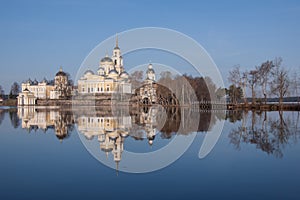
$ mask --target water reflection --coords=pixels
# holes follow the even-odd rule
[[[226,120],[233,125],[228,134],[230,143],[238,150],[242,149],[244,145],[253,145],[261,151],[279,158],[282,158],[284,154],[284,149],[287,145],[294,144],[298,141],[300,134],[298,126],[300,120],[300,116],[299,112],[289,112],[229,111],[220,110],[212,111],[204,111],[186,108],[171,107],[167,108],[151,106],[153,107],[132,108],[128,108],[113,110],[109,107],[99,107],[94,110],[90,110],[85,108],[75,110],[58,107],[52,109],[37,107],[20,107],[17,109],[0,109],[0,125],[2,125],[6,112],[13,128],[21,127],[29,132],[40,130],[44,131],[53,130],[57,138],[61,141],[69,138],[76,124],[80,135],[83,135],[86,140],[91,141],[97,140],[99,144],[99,151],[105,152],[107,156],[113,154],[113,160],[117,163],[121,161],[125,141],[130,138],[137,142],[146,140],[149,146],[153,146],[158,139],[168,141],[176,134],[183,135],[188,135],[195,132],[205,134],[212,129],[218,120]]]
[[[188,135],[194,132],[205,132],[209,131],[217,120],[224,119],[226,116],[224,110],[217,113],[207,112],[201,112],[192,109],[175,107],[165,108],[158,106],[135,108],[120,108],[113,110],[109,107],[97,107],[93,111],[85,107],[76,109],[60,107],[51,108],[47,107],[29,107],[19,107],[16,109],[0,110],[0,124],[3,120],[4,114],[8,113],[11,123],[14,128],[20,127],[29,132],[40,130],[46,132],[50,130],[54,132],[57,138],[61,141],[68,139],[76,124],[79,132],[86,140],[91,141],[97,140],[99,144],[99,151],[104,151],[107,155],[112,154],[114,162],[119,162],[124,148],[124,141],[129,137],[137,141],[142,141],[146,140],[151,147],[158,139],[167,141],[177,134],[184,135]]]
[[[4,121],[5,110],[1,109],[0,110],[0,124],[1,126],[3,119]]]
[[[19,121],[19,117],[22,120],[21,124],[22,128],[27,130],[28,132],[35,131],[39,129],[43,130],[45,133],[49,129],[53,129],[57,138],[61,141],[64,139],[69,137],[74,128],[74,123],[75,123],[72,112],[60,108],[58,109],[50,109],[42,108],[38,109],[34,107],[19,107],[17,112],[10,113],[11,119],[12,125],[17,123],[14,121]]]
[[[251,144],[262,151],[279,158],[283,158],[283,152],[284,148],[288,145],[297,143],[300,133],[298,126],[299,122],[299,112],[262,112],[254,111],[250,112],[234,111],[230,111],[228,116],[231,122],[241,121],[240,125],[232,129],[229,134],[230,142],[234,145],[237,150],[240,150],[242,144]]]

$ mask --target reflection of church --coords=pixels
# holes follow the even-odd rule
[[[65,138],[69,136],[70,128],[74,123],[74,122],[73,118],[71,114],[63,113],[57,110],[44,110],[38,111],[33,107],[19,107],[18,110],[18,115],[19,117],[22,121],[22,129],[26,129],[30,132],[33,130],[41,129],[45,132],[49,129],[54,129],[57,138],[61,141]]]
[[[107,156],[112,155],[117,165],[121,161],[124,148],[124,142],[128,136],[138,141],[147,140],[149,145],[153,145],[158,132],[162,139],[169,139],[176,133],[186,135],[192,132],[199,131],[207,131],[209,128],[211,114],[205,113],[200,113],[202,117],[199,117],[199,113],[174,107],[170,108],[165,108],[161,106],[148,106],[133,108],[127,111],[121,109],[117,111],[113,111],[108,108],[93,111],[79,110],[68,111],[61,107],[56,107],[55,109],[37,108],[32,106],[18,107],[18,115],[22,122],[22,128],[26,129],[30,132],[40,129],[46,132],[51,128],[55,133],[57,138],[61,141],[69,136],[70,133],[73,129],[73,125],[77,123],[78,131],[88,140],[97,140],[99,143],[99,151],[105,152]]]
[[[100,150],[106,153],[107,157],[111,153],[113,156],[113,158],[117,165],[121,161],[125,138],[129,136],[134,137],[136,140],[138,136],[140,140],[147,138],[150,145],[152,145],[155,138],[156,130],[155,128],[156,124],[156,113],[154,108],[146,108],[151,110],[144,112],[139,113],[134,117],[130,115],[118,116],[112,116],[109,114],[102,116],[97,116],[97,114],[91,115],[82,115],[77,118],[78,130],[80,133],[84,135],[86,139],[91,140],[97,138],[100,145]],[[145,135],[136,136],[135,133],[137,129],[134,128],[133,123],[138,123],[138,130],[142,130],[144,131]]]
[[[118,165],[121,159],[121,155],[123,151],[124,139],[129,135],[129,131],[131,127],[131,117],[129,116],[116,117],[112,116],[104,116],[99,117],[95,116],[81,116],[77,118],[78,127],[78,131],[83,134],[89,140],[93,139],[96,136],[100,144],[100,149],[105,152],[107,156],[112,152],[114,160]]]
[[[156,133],[157,121],[157,112],[158,112],[157,108],[153,107],[144,107],[139,114],[140,115],[134,115],[136,116],[132,118],[134,124],[136,125],[135,130],[136,133],[143,133],[146,135],[134,135],[136,139],[142,138],[145,137],[147,138],[149,145],[152,145],[154,141]]]

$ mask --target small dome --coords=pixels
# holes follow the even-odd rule
[[[35,79],[32,84],[34,85],[38,85],[38,81]]]
[[[107,54],[104,58],[102,58],[100,62],[113,62],[113,61],[110,57],[109,58]]]
[[[56,73],[56,76],[66,76],[66,74],[62,69],[61,67],[59,71],[59,72]]]
[[[151,63],[148,65],[147,73],[151,73],[149,72],[155,73],[155,72]]]
[[[29,78],[26,82],[26,83],[31,84],[32,84],[32,80]]]
[[[94,72],[92,70],[88,70],[83,74],[86,75],[94,75]]]
[[[147,73],[151,73],[149,72],[154,73],[155,73],[154,69],[150,68],[148,68]]]
[[[48,84],[48,80],[45,78],[40,82]]]
[[[149,140],[148,142],[150,146],[151,145],[153,144],[153,140]]]
[[[114,74],[118,74],[118,72],[114,69],[110,70],[109,73],[110,75]]]
[[[155,138],[155,134],[154,136],[149,136],[148,138],[148,142],[151,146],[152,145]]]
[[[104,152],[110,152],[114,149],[110,147],[106,148],[102,148],[100,149]]]
[[[124,132],[120,134],[121,136],[121,137],[125,138],[129,136],[128,133]]]
[[[113,48],[115,49],[113,50],[119,50],[121,49],[117,46]]]
[[[123,71],[120,75],[121,78],[128,78],[129,76],[129,74],[127,72]]]
[[[56,137],[60,140],[64,140],[62,139],[66,138],[67,134],[56,134]]]
[[[98,142],[104,142],[105,140],[105,135],[103,134],[102,134],[98,136]],[[102,136],[104,135],[104,137]]]

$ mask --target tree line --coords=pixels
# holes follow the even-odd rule
[[[246,96],[247,91],[251,93],[251,104],[255,104],[258,100],[263,101],[266,105],[268,97],[278,97],[279,105],[283,105],[283,100],[290,92],[297,96],[298,94],[299,83],[299,79],[295,71],[291,77],[288,70],[283,66],[282,62],[282,58],[278,57],[273,60],[268,60],[248,71],[248,70],[243,71],[239,65],[236,66],[231,70],[229,72],[228,80],[231,84],[226,91],[229,98],[230,102],[236,104],[242,102],[245,104],[248,104],[247,94]],[[293,92],[290,91],[293,90]]]
[[[160,78],[156,82],[156,83],[167,88],[172,91],[175,97],[177,98],[181,105],[190,105],[197,102],[208,102],[212,101],[221,100],[221,98],[225,97],[226,93],[225,88],[218,88],[215,84],[210,77],[195,77],[186,74],[173,76],[171,72],[167,71],[162,71],[160,74]],[[138,88],[142,85],[144,80],[143,75],[143,71],[134,71],[130,76],[130,80],[132,84],[132,88],[133,90]],[[157,94],[163,93],[165,91],[157,91]],[[163,88],[162,86],[157,89]]]
[[[20,86],[17,82],[14,82],[11,86],[11,87],[8,97],[10,99],[16,98],[18,95],[21,89]],[[4,99],[7,98],[4,90],[2,86],[0,84],[0,98]]]

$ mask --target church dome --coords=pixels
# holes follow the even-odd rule
[[[98,75],[103,76],[105,76],[105,69],[103,67],[99,67],[98,71]]]
[[[114,69],[110,70],[109,73],[110,75],[117,74],[119,73]]]
[[[60,140],[64,140],[62,139],[66,138],[67,134],[56,134],[56,137]]]
[[[27,80],[22,82],[26,84],[27,83],[28,84],[32,84],[32,80],[30,78]]]
[[[45,78],[40,82],[48,84],[48,82],[46,78]]]
[[[121,137],[125,138],[129,136],[127,132],[123,132],[119,135],[121,135]]]
[[[147,73],[151,73],[149,72],[154,73],[155,73],[154,69],[152,68],[148,68],[147,71]]]
[[[62,69],[61,67],[59,71],[59,72],[56,73],[56,76],[66,76],[66,74]]]
[[[101,62],[113,62],[113,60],[109,57],[106,55],[105,57],[101,59]]]
[[[100,149],[104,152],[110,152],[114,149],[110,147],[105,148],[107,147],[103,147]]]
[[[121,78],[128,78],[129,76],[129,74],[127,72],[123,71],[120,75]]]
[[[149,72],[154,73],[155,73],[154,68],[153,70],[152,64],[149,64],[148,66],[147,73],[151,73]]]
[[[152,145],[155,138],[155,134],[154,136],[150,136],[148,137],[148,141],[149,145]]]
[[[94,72],[92,70],[88,70],[83,74],[86,75],[94,75]]]

